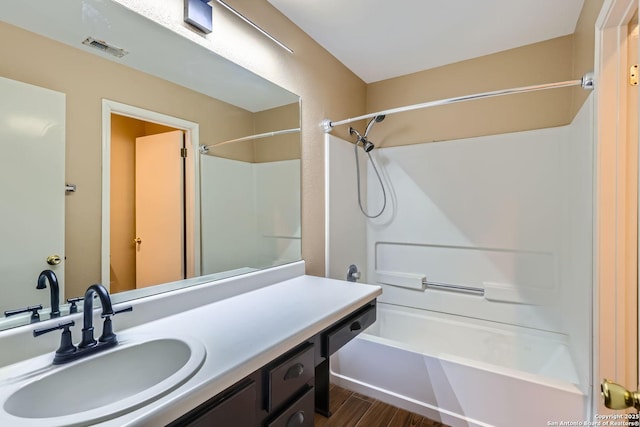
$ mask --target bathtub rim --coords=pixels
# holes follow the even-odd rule
[[[421,351],[403,343],[396,341],[370,334],[365,331],[354,340],[361,339],[420,355],[430,357],[448,362],[462,365],[467,367],[474,368],[480,367],[481,370],[490,372],[494,374],[507,376],[532,383],[540,385],[550,386],[563,391],[573,393],[582,396],[589,394],[578,385],[570,382],[561,380],[541,374],[535,374],[513,368],[506,367],[488,363],[443,352],[436,354]],[[336,372],[331,368],[331,374],[343,375]]]
[[[506,366],[446,352],[440,352],[428,351],[415,344],[383,337],[371,331],[376,331],[383,312],[398,312],[404,315],[419,317],[426,319],[430,317],[459,327],[468,326],[496,333],[516,336],[518,331],[523,329],[529,335],[537,339],[544,339],[560,346],[564,346],[568,352],[572,365],[574,363],[567,336],[561,333],[524,328],[520,326],[491,322],[483,319],[477,319],[469,317],[462,317],[448,313],[425,310],[385,303],[378,303],[377,309],[378,313],[378,320],[372,326],[361,333],[356,339],[364,339],[395,348],[460,364],[470,367],[483,366],[482,369],[497,374],[503,374],[538,384],[552,385],[556,388],[571,392],[587,395],[592,387],[591,381],[582,382],[580,374],[575,370],[577,382],[512,367]]]

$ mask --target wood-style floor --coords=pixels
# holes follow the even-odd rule
[[[330,408],[332,415],[329,419],[319,414],[315,414],[315,427],[447,427],[441,423],[387,404],[351,391],[332,385],[330,396]]]

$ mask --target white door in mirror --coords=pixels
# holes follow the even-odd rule
[[[0,199],[3,220],[0,224],[0,270],[3,274],[3,284],[11,288],[0,287],[0,318],[5,310],[17,309],[38,304],[49,306],[49,291],[36,291],[36,282],[41,271],[47,269],[53,270],[58,278],[61,300],[64,296],[64,262],[52,266],[47,263],[47,258],[54,253],[64,260],[65,190],[65,94],[4,78],[0,78],[0,170]]]

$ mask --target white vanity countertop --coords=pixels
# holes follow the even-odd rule
[[[126,333],[149,333],[160,330],[169,335],[188,334],[202,341],[207,351],[205,362],[198,372],[184,385],[172,393],[145,407],[103,425],[157,425],[170,422],[222,391],[279,356],[381,294],[381,288],[377,286],[357,284],[312,276],[302,276],[192,310],[125,331],[121,335],[123,339]]]
[[[121,342],[134,341],[140,335],[177,337],[190,336],[202,342],[206,348],[206,358],[201,368],[184,384],[172,392],[144,407],[97,425],[104,426],[148,426],[164,425],[174,420],[324,329],[381,294],[380,286],[360,284],[303,275],[167,317],[123,330],[119,329],[117,315],[114,319],[114,331]],[[97,334],[101,332],[101,325],[95,324]],[[75,330],[73,338],[77,341],[78,334]],[[98,384],[95,391],[100,392]]]

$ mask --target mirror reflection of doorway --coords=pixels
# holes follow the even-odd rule
[[[116,114],[111,114],[110,257],[110,289],[114,293],[187,278],[187,253],[186,248],[188,237],[185,214],[185,131],[162,125]]]

